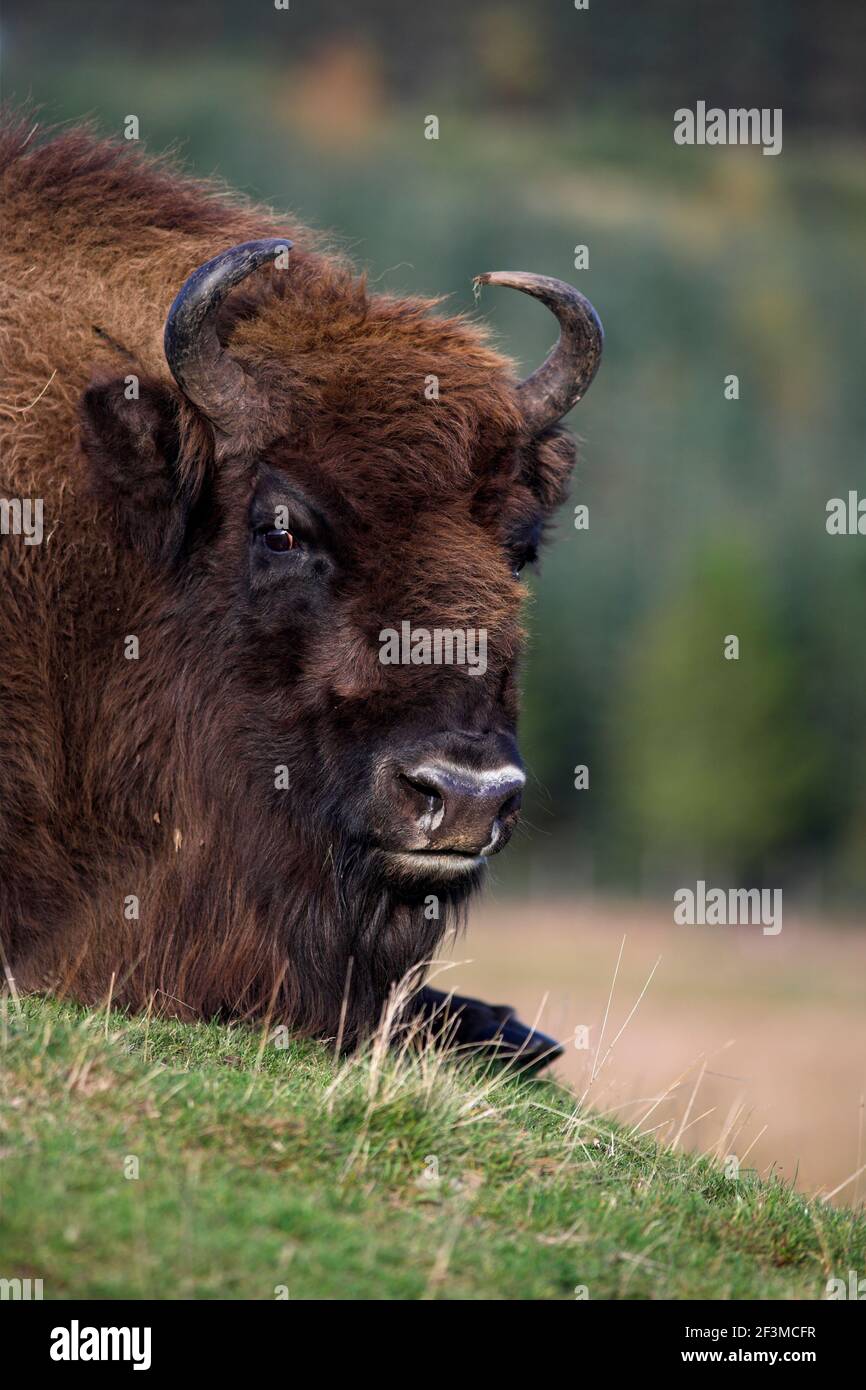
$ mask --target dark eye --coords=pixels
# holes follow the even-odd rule
[[[280,528],[274,528],[262,532],[262,538],[265,545],[270,551],[283,553],[291,550],[294,546],[294,537],[287,530]]]

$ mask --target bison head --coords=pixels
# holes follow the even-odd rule
[[[150,707],[173,733],[171,761],[183,764],[170,790],[152,774],[196,845],[215,835],[246,841],[260,900],[268,905],[292,884],[330,874],[337,899],[351,880],[405,905],[434,892],[452,902],[466,896],[489,857],[506,845],[518,816],[524,777],[515,739],[523,566],[534,560],[547,520],[566,492],[574,445],[555,425],[589,386],[599,362],[603,332],[591,304],[563,282],[521,272],[482,275],[479,281],[518,289],[542,301],[559,320],[560,339],[542,366],[521,383],[471,322],[429,316],[429,302],[373,296],[343,268],[272,239],[236,245],[187,278],[168,313],[164,349],[174,382],[142,376],[133,392],[119,379],[94,383],[84,397],[83,436],[99,491],[112,510],[114,535],[135,559],[124,570],[147,594],[136,601],[148,635]],[[141,669],[123,679],[144,682]]]

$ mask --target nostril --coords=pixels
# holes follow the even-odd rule
[[[415,797],[421,797],[426,803],[424,810],[434,814],[440,810],[444,803],[440,790],[431,782],[421,777],[409,775],[405,773],[398,773],[399,781],[413,793]]]
[[[510,796],[501,804],[497,813],[498,819],[502,820],[515,813],[520,809],[522,798],[521,792],[517,791]]]

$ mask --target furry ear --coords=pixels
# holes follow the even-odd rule
[[[524,475],[527,483],[537,498],[545,514],[549,514],[558,508],[567,497],[571,475],[576,457],[576,445],[571,435],[558,430],[549,433],[534,442]]]
[[[136,547],[155,563],[171,562],[180,553],[190,509],[195,499],[192,484],[180,468],[181,428],[178,400],[170,388],[159,381],[131,376],[93,381],[82,395],[79,410],[82,448],[90,464],[93,492],[111,511],[126,543]]]

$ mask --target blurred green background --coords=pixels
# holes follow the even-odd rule
[[[866,485],[863,467],[866,257],[864,17],[851,3],[592,3],[582,12],[566,0],[404,3],[204,3],[119,6],[95,0],[42,0],[38,7],[6,2],[0,24],[4,96],[41,103],[45,120],[93,115],[108,134],[134,113],[149,148],[177,147],[185,161],[334,234],[383,290],[448,294],[451,309],[474,311],[470,277],[486,269],[524,268],[570,279],[595,301],[608,331],[605,364],[572,422],[584,444],[571,500],[532,592],[523,747],[532,777],[524,830],[498,873],[505,888],[535,893],[601,890],[660,895],[698,879],[782,887],[810,910],[850,912],[866,899],[866,537],[827,536],[826,501]],[[774,159],[755,148],[675,147],[673,110],[697,102],[783,108],[784,151]],[[551,345],[550,317],[521,297],[487,291],[477,309],[527,370]],[[740,661],[723,660],[723,638],[740,636]],[[574,530],[571,509],[588,505],[589,530]],[[589,790],[574,790],[575,765],[589,766]],[[439,141],[423,138],[428,114],[440,118]],[[725,400],[725,376],[739,376],[739,400]],[[589,268],[574,269],[575,246],[587,245]]]

